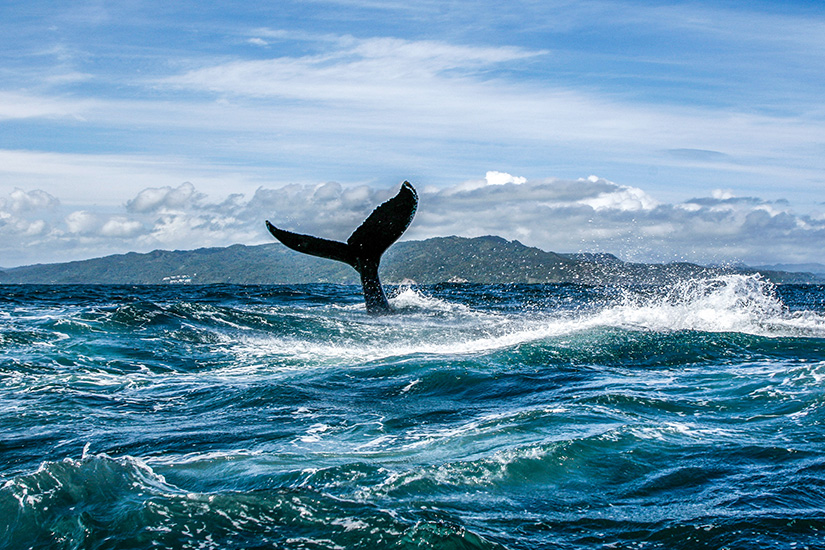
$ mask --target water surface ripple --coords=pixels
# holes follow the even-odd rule
[[[825,526],[825,286],[772,286],[757,277],[731,276],[660,288],[594,288],[571,285],[445,285],[393,289],[391,302],[400,313],[378,318],[365,314],[358,288],[341,286],[0,286],[0,548],[184,548],[247,549],[432,548],[455,549],[822,548]]]

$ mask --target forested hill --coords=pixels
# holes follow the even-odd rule
[[[385,283],[413,282],[420,284],[433,284],[442,282],[509,283],[541,283],[572,282],[584,284],[645,283],[664,282],[680,278],[711,276],[722,273],[757,271],[744,268],[709,268],[687,263],[653,264],[626,263],[609,254],[556,254],[497,237],[488,236],[475,238],[447,237],[397,243],[388,250],[382,262],[381,275]],[[221,283],[252,284],[359,283],[358,274],[348,265],[294,252],[278,243],[256,246],[235,245],[224,248],[205,248],[189,251],[155,251],[148,253],[130,253],[74,262],[26,266],[0,271],[0,283],[87,284],[165,284],[170,283],[206,284]],[[823,282],[822,278],[813,274],[760,270],[765,277],[776,282]]]

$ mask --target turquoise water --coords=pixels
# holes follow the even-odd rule
[[[601,548],[824,548],[825,537],[825,286],[772,286],[755,277],[731,276],[661,288],[593,288],[571,285],[480,286],[460,285],[391,289],[396,315],[376,318],[365,314],[359,288],[327,285],[288,287],[210,286],[3,286],[0,295],[0,548],[281,548],[285,549],[388,548]]]

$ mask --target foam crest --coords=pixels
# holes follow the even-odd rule
[[[422,311],[430,314],[439,313],[467,314],[471,312],[470,308],[462,304],[453,303],[427,295],[411,287],[400,287],[393,296],[391,296],[389,301],[394,308],[403,312],[416,311]]]
[[[243,339],[231,349],[243,364],[261,365],[265,359],[268,365],[279,364],[282,369],[305,369],[308,365],[338,367],[343,363],[361,365],[393,358],[437,356],[467,356],[492,352],[576,330],[581,325],[580,321],[563,321],[554,323],[513,321],[502,318],[496,319],[492,316],[482,320],[479,315],[472,323],[465,319],[452,319],[453,326],[443,323],[426,324],[422,322],[389,321],[386,325],[370,324],[340,338],[320,339],[306,339],[291,337],[251,337]]]
[[[734,332],[764,336],[825,336],[825,316],[811,312],[789,312],[777,295],[772,284],[757,275],[728,275],[722,277],[681,281],[663,293],[649,295],[626,292],[618,305],[606,308],[595,316],[594,321],[610,326],[658,331],[672,331],[691,330],[709,332]]]
[[[770,337],[825,337],[825,315],[811,311],[791,312],[782,302],[772,284],[758,276],[728,275],[719,278],[686,280],[665,289],[647,288],[627,290],[616,300],[596,308],[568,309],[525,307],[520,311],[504,313],[480,309],[434,297],[412,288],[402,288],[392,299],[393,306],[401,312],[397,315],[373,317],[349,309],[331,308],[296,312],[293,327],[297,329],[274,334],[257,331],[239,335],[224,344],[237,361],[221,370],[228,375],[325,367],[356,366],[403,358],[470,356],[510,349],[523,345],[612,328],[660,332],[689,331],[739,333]]]

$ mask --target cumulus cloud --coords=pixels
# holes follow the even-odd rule
[[[0,196],[0,240],[6,243],[0,245],[0,258],[4,257],[2,253],[3,247],[10,248],[18,247],[23,249],[29,240],[36,240],[49,233],[51,227],[48,221],[61,202],[57,198],[44,191],[38,189],[27,191],[17,188],[6,196]]]
[[[345,240],[349,235],[377,205],[388,199],[397,192],[397,188],[376,189],[367,186],[345,187],[336,182],[328,182],[317,186],[305,185],[291,185],[276,189],[260,188],[245,206],[237,212],[237,217],[256,220],[259,224],[266,218],[276,225],[293,231],[314,233],[322,237]]]
[[[66,227],[68,232],[74,234],[81,234],[90,233],[98,229],[100,222],[97,216],[87,211],[75,211],[66,216],[65,221]]]
[[[143,229],[143,224],[138,221],[129,219],[122,217],[113,217],[106,221],[102,226],[100,230],[101,237],[110,237],[123,238],[132,237],[140,233]]]
[[[170,209],[180,208],[185,206],[189,203],[194,203],[203,198],[204,195],[197,193],[193,184],[189,182],[185,182],[176,188],[168,186],[157,188],[147,188],[140,192],[134,199],[127,201],[126,206],[128,211],[141,213],[157,211],[165,208]]]
[[[523,177],[517,177],[504,172],[492,171],[488,171],[485,176],[486,185],[502,185],[510,183],[517,184],[522,184],[527,182],[527,178]]]
[[[798,215],[783,201],[773,201],[721,192],[675,204],[664,203],[638,187],[622,185],[594,176],[572,180],[554,178],[531,180],[502,172],[489,171],[483,179],[461,182],[449,188],[431,189],[418,185],[421,201],[416,219],[404,238],[413,239],[452,235],[467,236],[497,235],[543,249],[560,252],[590,251],[614,253],[629,261],[691,261],[702,263],[741,261],[752,263],[801,262],[820,261],[821,242],[825,242],[825,215]],[[55,209],[61,207],[58,199],[42,192],[18,190],[0,199],[0,236],[5,237],[0,245],[3,257],[46,261],[97,256],[109,253],[169,248],[182,249],[273,242],[262,223],[267,219],[283,229],[344,241],[375,207],[398,192],[398,187],[344,186],[334,181],[313,185],[290,184],[278,187],[261,187],[251,195],[233,194],[223,197],[211,197],[199,192],[193,184],[145,188],[115,211],[76,210],[54,217]],[[32,257],[32,251],[50,257]]]
[[[487,171],[484,179],[472,180],[468,180],[448,189],[446,192],[452,194],[476,190],[488,186],[501,186],[509,184],[513,184],[518,185],[526,183],[527,179],[523,177],[517,177],[505,172],[493,171]]]
[[[634,211],[645,210],[651,210],[657,207],[660,203],[641,189],[627,186],[616,186],[616,188],[601,193],[595,197],[584,198],[579,201],[581,204],[589,206],[597,211],[606,210]],[[592,183],[598,183],[599,178],[595,176],[591,176],[587,179]]]
[[[0,207],[15,213],[19,213],[35,211],[39,209],[46,209],[56,207],[60,203],[57,198],[44,191],[37,189],[30,191],[26,191],[16,188],[9,196],[0,202]]]
[[[666,261],[683,260],[704,263],[732,261],[816,261],[820,242],[825,242],[825,221],[819,218],[794,214],[784,201],[768,201],[754,197],[736,197],[728,192],[675,204],[662,202],[638,187],[621,185],[595,176],[575,180],[549,179],[532,181],[501,172],[489,172],[483,180],[473,180],[440,190],[420,190],[421,204],[417,216],[405,238],[424,238],[449,235],[476,236],[492,234],[519,240],[529,245],[560,252],[589,251],[611,252],[632,261]],[[391,196],[398,189],[344,188],[335,182],[317,186],[289,186],[278,189],[260,189],[244,208],[245,215],[257,220],[256,211],[288,229],[343,240],[377,204]]]
[[[732,261],[816,261],[821,242],[825,242],[825,224],[820,217],[794,214],[785,201],[768,201],[754,197],[735,197],[729,191],[676,204],[663,203],[640,188],[619,185],[597,176],[575,180],[552,179],[499,186],[466,183],[423,196],[418,220],[411,231],[418,237],[456,234],[470,236],[495,234],[548,250],[561,251],[598,251],[615,253],[627,260],[646,261],[667,261],[682,260],[706,263]]]

